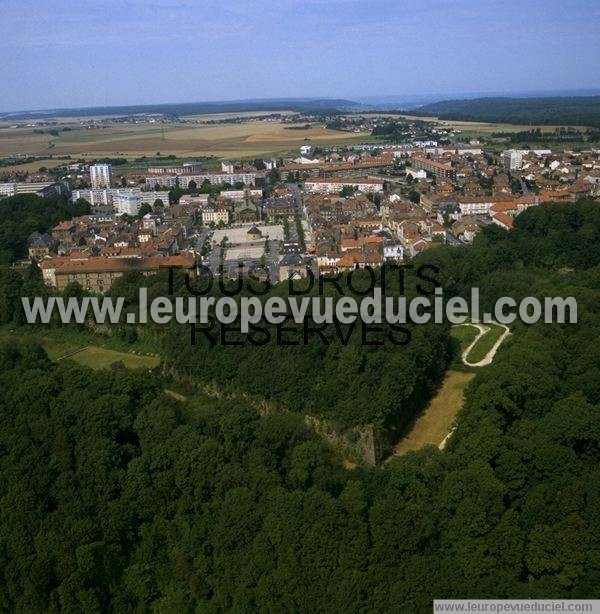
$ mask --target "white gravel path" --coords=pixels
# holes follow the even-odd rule
[[[491,364],[496,353],[501,345],[507,337],[511,334],[509,328],[505,325],[495,322],[491,323],[504,329],[504,331],[483,359],[475,363],[470,362],[467,360],[467,356],[483,335],[489,331],[490,327],[482,324],[468,323],[455,326],[471,326],[476,328],[480,331],[472,343],[462,352],[461,359],[466,366],[475,367],[482,367]]]

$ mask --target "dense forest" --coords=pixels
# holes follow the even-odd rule
[[[411,115],[428,116],[436,116],[442,120],[477,121],[500,123],[555,125],[567,125],[600,127],[600,96],[575,96],[573,97],[514,98],[503,97],[495,98],[479,98],[468,100],[454,100],[431,103],[409,111]]]
[[[322,327],[308,321],[314,332],[306,332],[306,326],[297,324],[290,317],[278,331],[276,326],[260,323],[264,332],[248,335],[264,345],[254,345],[245,336],[222,332],[224,327],[215,326],[211,334],[217,340],[213,345],[205,335],[197,334],[194,346],[190,342],[190,328],[174,324],[162,334],[162,354],[167,369],[206,384],[216,384],[219,389],[234,393],[250,394],[292,411],[329,419],[345,427],[371,423],[382,429],[405,427],[436,389],[451,358],[451,344],[448,327],[429,325],[408,325],[395,330],[387,324],[375,325],[367,332],[359,325],[327,325]],[[323,296],[353,296],[358,302],[362,298],[350,289],[345,278],[338,281],[340,290],[324,283]],[[386,296],[399,296],[399,277],[391,277],[386,284]],[[406,276],[405,291],[408,296],[415,296],[417,281],[414,275]],[[360,289],[368,287],[370,280],[358,273],[353,280],[353,288]],[[288,285],[283,284],[262,297],[285,295]],[[309,296],[317,296],[319,291],[316,283]],[[214,295],[219,294],[221,289],[215,288]],[[379,276],[375,283],[381,283]]]
[[[180,402],[163,393],[162,379],[117,368],[94,372],[67,362],[51,363],[40,347],[31,343],[2,343],[0,349],[0,478],[3,484],[0,526],[0,601],[2,610],[20,612],[253,612],[430,612],[432,598],[595,597],[600,583],[600,325],[597,314],[600,295],[599,211],[596,203],[539,206],[519,216],[513,233],[490,227],[468,250],[445,248],[426,255],[437,259],[444,287],[460,294],[480,283],[485,304],[498,295],[572,295],[578,299],[578,325],[521,324],[491,365],[479,371],[469,387],[454,437],[444,453],[431,446],[372,469],[347,470],[294,412],[260,415],[244,401],[219,400],[198,394]],[[225,354],[211,357],[226,368]],[[385,386],[391,381],[387,373],[379,373]]]
[[[6,198],[0,200],[0,264],[12,263],[15,259],[27,257],[27,241],[30,234],[35,231],[43,233],[49,231],[60,221],[89,213],[89,204],[79,203],[73,204],[66,199],[58,198],[42,198],[34,194],[25,194]]]

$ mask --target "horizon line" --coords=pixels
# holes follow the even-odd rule
[[[278,102],[342,101],[360,105],[362,100],[369,100],[401,98],[406,100],[428,98],[436,98],[435,102],[476,98],[531,98],[538,97],[542,98],[559,97],[583,97],[600,95],[600,87],[584,88],[555,89],[533,90],[509,90],[479,91],[439,93],[401,94],[385,94],[349,96],[320,95],[308,96],[278,96],[259,98],[218,99],[130,103],[96,104],[68,107],[51,107],[31,109],[17,109],[5,111],[0,111],[0,116],[13,114],[34,113],[45,113],[67,111],[120,108],[150,107],[203,104],[232,104]],[[467,98],[457,98],[461,96]]]

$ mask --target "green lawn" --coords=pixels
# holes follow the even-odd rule
[[[80,364],[96,369],[109,368],[114,362],[121,362],[128,368],[138,368],[151,369],[159,364],[160,358],[151,346],[138,342],[128,344],[118,338],[101,336],[87,331],[80,331],[73,329],[63,328],[29,332],[25,327],[13,329],[3,326],[0,330],[0,341],[13,338],[37,340],[41,344],[51,360],[72,360]],[[111,347],[102,347],[107,345]]]
[[[140,368],[147,369],[151,369],[159,364],[159,358],[152,356],[141,356],[124,352],[120,352],[96,346],[90,346],[68,358],[82,365],[90,367],[94,369],[102,369],[109,368],[113,363],[122,362],[125,367],[132,369]]]
[[[450,332],[451,336],[459,342],[460,346],[460,354],[462,354],[473,341],[479,333],[478,329],[472,325],[467,324],[452,327]]]
[[[455,421],[456,416],[463,405],[465,390],[475,373],[468,373],[449,370],[446,374],[441,387],[435,397],[431,399],[426,408],[415,421],[410,430],[397,444],[394,449],[394,455],[401,455],[413,450],[417,450],[428,444],[439,446],[451,429]]]
[[[502,327],[492,324],[485,324],[490,330],[483,335],[466,357],[469,362],[475,363],[483,359],[492,348],[504,331]]]
[[[44,329],[40,332],[36,332],[36,336],[40,338],[52,340],[53,342],[69,344],[75,347],[85,347],[89,345],[98,346],[117,351],[129,353],[132,350],[138,353],[149,354],[157,353],[157,349],[156,344],[139,339],[132,342],[131,343],[116,335],[108,336],[110,335],[99,334],[83,329],[78,329],[74,327],[61,327]],[[15,331],[15,334],[22,335],[23,331],[27,332],[24,327]]]
[[[39,340],[44,348],[50,359],[54,361],[69,353],[82,348],[86,344],[78,344],[65,340],[44,337]]]

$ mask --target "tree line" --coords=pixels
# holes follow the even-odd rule
[[[16,260],[27,256],[28,238],[35,231],[42,233],[48,233],[58,222],[90,213],[89,205],[83,201],[73,204],[65,198],[42,198],[34,194],[24,194],[0,199],[0,217],[2,221],[0,225],[0,264],[11,264]]]

